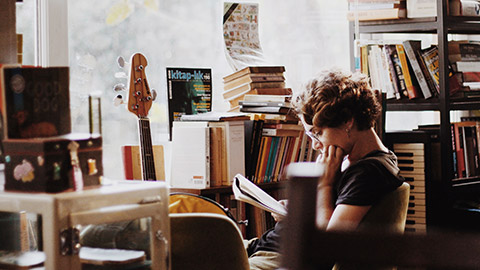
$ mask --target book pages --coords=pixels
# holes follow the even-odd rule
[[[277,214],[283,217],[287,216],[287,211],[286,207],[279,202],[249,180],[242,175],[238,173],[234,178],[232,188],[236,200],[245,202],[269,212]]]

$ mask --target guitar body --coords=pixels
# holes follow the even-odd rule
[[[132,55],[131,62],[128,101],[128,110],[137,116],[139,125],[140,148],[142,173],[142,180],[153,181],[157,180],[155,165],[155,161],[151,136],[150,125],[148,114],[153,102],[154,96],[148,85],[145,70],[147,63],[146,57],[139,53]]]

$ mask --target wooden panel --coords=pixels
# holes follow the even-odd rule
[[[16,11],[15,0],[2,0],[0,3],[0,36],[2,37],[0,40],[0,63],[8,63],[10,64],[17,63],[17,48],[16,25]]]

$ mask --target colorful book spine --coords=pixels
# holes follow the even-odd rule
[[[432,93],[418,60],[418,53],[421,48],[421,41],[406,40],[403,43],[406,54],[409,60],[412,67],[412,70],[416,78],[422,92],[424,98],[427,99],[432,97]]]
[[[407,59],[404,47],[401,43],[396,45],[397,52],[401,66],[407,94],[408,98],[411,99],[419,98],[420,96],[414,84],[410,74],[410,70],[408,66]]]
[[[393,52],[392,46],[388,45],[383,46],[384,50],[384,51],[386,59],[387,59],[390,76],[394,90],[394,95],[396,99],[400,99],[401,98],[399,82],[393,60],[392,60],[391,56]]]

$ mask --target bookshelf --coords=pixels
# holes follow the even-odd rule
[[[473,99],[451,98],[448,80],[448,39],[450,34],[480,34],[480,17],[448,16],[448,0],[437,0],[437,16],[426,18],[360,22],[357,29],[360,34],[380,34],[384,33],[413,34],[427,34],[436,36],[438,42],[439,70],[439,79],[440,93],[436,98],[410,100],[405,98],[398,100],[387,100],[385,110],[390,111],[438,111],[440,115],[440,121],[438,137],[441,147],[440,152],[441,164],[438,188],[427,188],[427,195],[442,198],[434,204],[440,204],[442,215],[438,223],[432,225],[441,227],[448,226],[449,220],[456,219],[455,224],[462,224],[462,214],[454,208],[455,201],[459,198],[467,196],[478,197],[480,190],[480,177],[455,179],[453,167],[453,152],[451,140],[450,113],[453,110],[465,111],[478,109],[480,105],[480,99]],[[354,51],[355,27],[353,21],[350,25],[350,40],[352,56]],[[355,70],[355,60],[351,56],[351,69]],[[466,210],[467,216],[479,215]],[[477,216],[475,220],[480,220]]]

